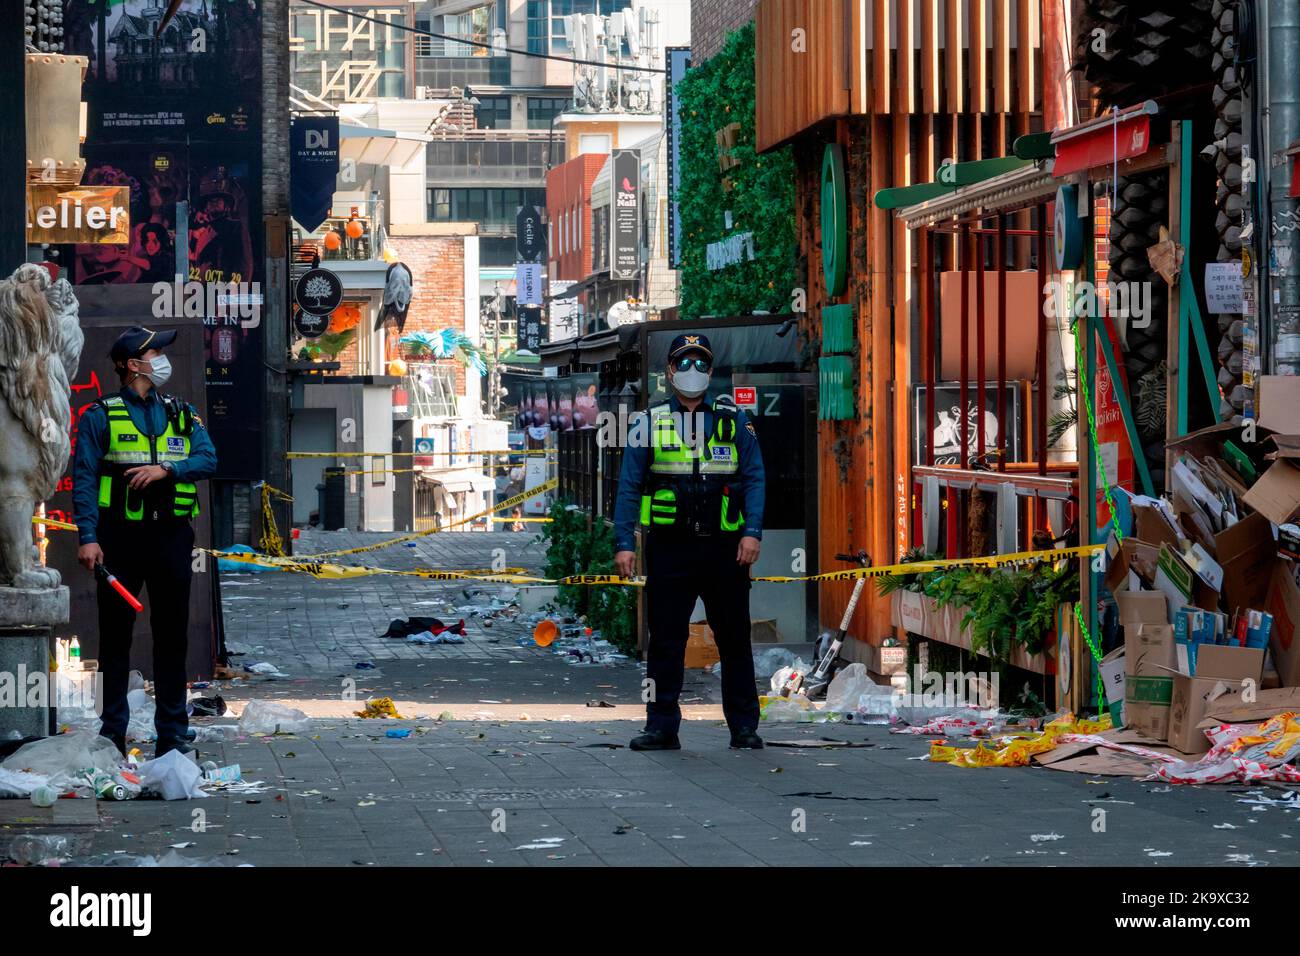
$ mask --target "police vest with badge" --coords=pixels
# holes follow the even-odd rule
[[[167,516],[177,519],[189,519],[200,513],[196,484],[189,482],[158,482],[139,490],[130,488],[124,472],[133,467],[179,462],[188,458],[195,421],[193,410],[187,403],[173,396],[157,394],[166,411],[166,428],[157,436],[152,438],[139,429],[132,419],[125,400],[119,395],[103,397],[96,402],[106,412],[109,435],[107,448],[100,460],[99,473],[98,505],[104,517],[130,521],[143,520],[147,512],[159,518]]]
[[[653,531],[699,534],[736,533],[744,527],[740,492],[736,479],[740,468],[736,434],[739,412],[729,397],[724,395],[715,400],[712,410],[715,422],[707,434],[700,434],[704,429],[687,427],[704,421],[703,406],[695,412],[673,412],[668,403],[652,407],[647,411],[652,455],[646,484],[641,501],[640,524]]]

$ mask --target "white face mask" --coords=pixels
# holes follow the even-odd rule
[[[711,379],[711,372],[702,372],[692,367],[688,370],[675,372],[672,382],[674,389],[684,397],[693,398],[702,395],[707,389]]]
[[[164,355],[157,355],[150,360],[151,370],[146,376],[153,382],[155,387],[161,387],[171,378],[172,368],[169,358]]]

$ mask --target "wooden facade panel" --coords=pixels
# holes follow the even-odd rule
[[[916,0],[894,0],[895,24],[897,39],[897,48],[895,56],[897,93],[896,102],[896,111],[908,116],[917,110],[917,100],[914,47],[916,20]]]
[[[946,72],[945,95],[945,110],[950,114],[962,113],[966,107],[966,67],[963,51],[963,41],[964,25],[967,20],[967,0],[945,0],[945,60]]]
[[[976,114],[989,112],[988,83],[988,29],[986,0],[967,0],[969,20],[968,61],[969,74],[968,107],[969,111]],[[1004,3],[1009,0],[997,0]]]
[[[1013,93],[1011,68],[1012,52],[1012,0],[996,0],[993,4],[992,39],[992,108],[994,113],[1005,114],[1012,111]]]
[[[1038,101],[1038,89],[1039,61],[1036,51],[1042,27],[1038,0],[1018,0],[1018,16],[1016,46],[1016,95],[1015,110],[1023,115],[1033,112]]]
[[[940,57],[941,41],[939,33],[940,23],[940,0],[921,0],[920,50],[918,80],[920,88],[924,113],[933,115],[941,111],[942,91],[940,84]]]
[[[855,71],[850,68],[850,45],[844,41],[852,23],[851,13],[856,0],[760,0],[756,12],[756,148],[761,152],[779,145],[825,119],[844,116],[851,112],[851,87]]]
[[[892,16],[891,3],[886,0],[875,0],[872,6],[873,27],[872,32],[872,112],[886,114],[891,111],[892,99],[891,50],[890,40]]]

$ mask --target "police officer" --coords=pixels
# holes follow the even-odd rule
[[[754,427],[727,396],[719,396],[711,405],[706,399],[714,357],[707,336],[679,334],[670,345],[667,372],[671,395],[668,401],[638,415],[631,424],[623,457],[615,514],[616,567],[625,577],[634,573],[636,524],[640,523],[644,534],[648,625],[647,676],[652,681],[645,732],[630,743],[633,750],[679,750],[680,698],[690,618],[698,597],[702,599],[721,658],[723,706],[733,748],[759,749],[764,745],[756,732],[759,714],[750,641],[749,570],[759,556],[764,495],[764,469]]]
[[[157,741],[155,757],[174,749],[187,753],[186,670],[189,601],[194,535],[190,520],[199,510],[196,482],[210,477],[216,470],[216,450],[192,405],[157,390],[171,378],[171,363],[162,350],[173,342],[177,332],[132,327],[119,336],[109,352],[123,387],[117,394],[100,398],[80,417],[74,464],[74,510],[80,541],[78,561],[90,571],[103,563],[133,595],[147,587],[151,608]],[[135,612],[101,577],[98,586],[99,660],[103,683],[102,733],[123,751],[130,712],[126,698]]]

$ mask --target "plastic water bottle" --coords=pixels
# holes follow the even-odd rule
[[[81,649],[78,638],[74,636],[71,640],[69,646],[69,671],[78,672],[82,670],[81,653]]]
[[[35,806],[45,808],[52,807],[59,796],[59,791],[47,785],[42,785],[35,788],[31,794],[31,801]]]

